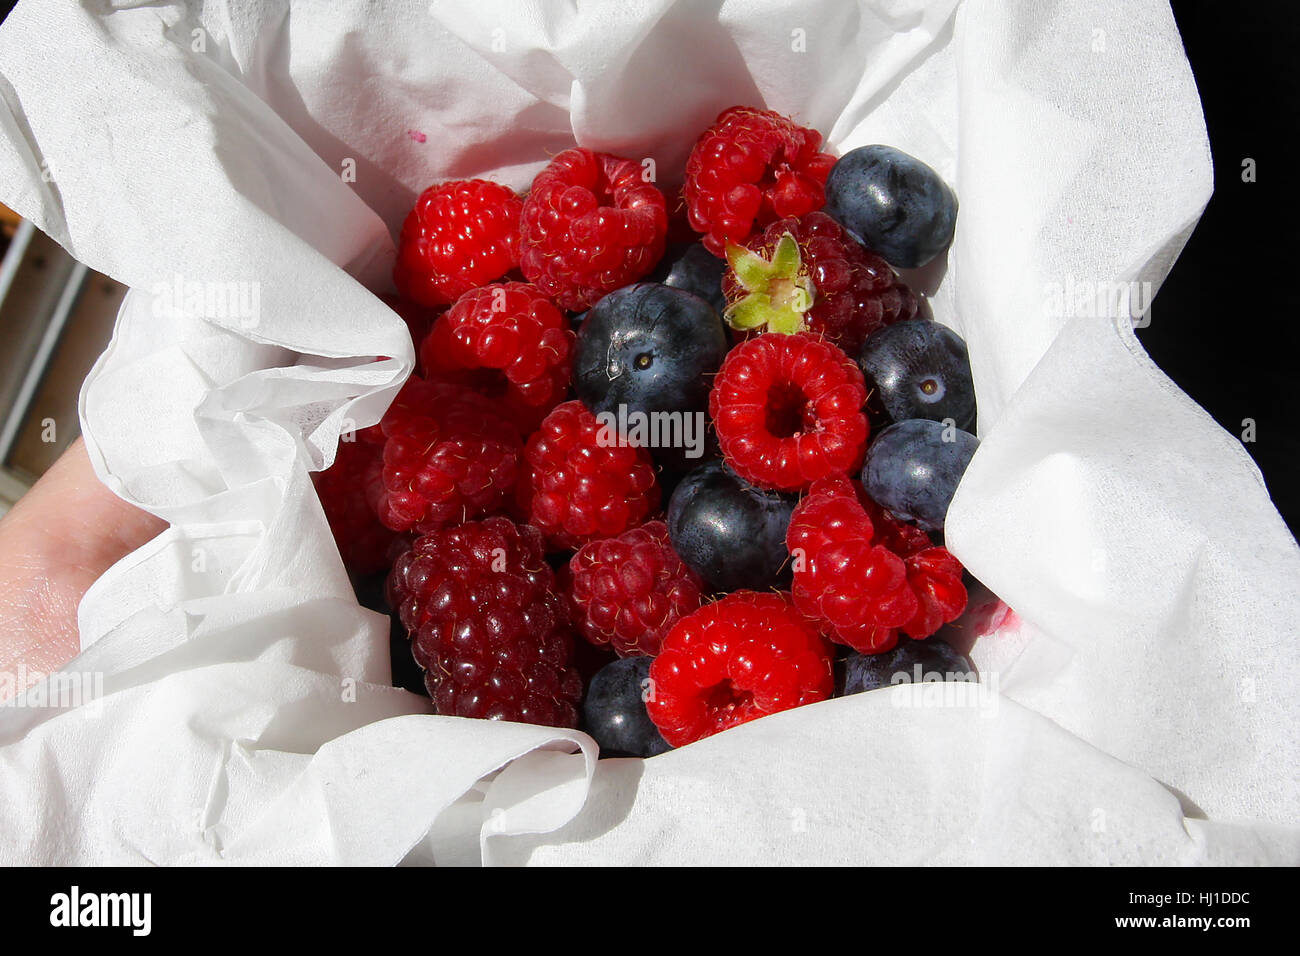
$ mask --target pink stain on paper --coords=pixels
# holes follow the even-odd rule
[[[407,134],[414,142],[422,144],[427,141],[427,136],[423,132],[416,130],[407,130]]]

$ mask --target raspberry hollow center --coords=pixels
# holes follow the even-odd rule
[[[738,712],[745,713],[753,704],[753,694],[748,690],[738,687],[728,678],[703,693],[704,707],[710,721],[727,724]]]
[[[775,383],[768,392],[766,415],[766,429],[775,438],[789,438],[814,429],[816,424],[811,403],[804,391],[792,382]]]

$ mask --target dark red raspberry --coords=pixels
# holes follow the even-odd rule
[[[743,244],[756,230],[777,219],[796,217],[821,208],[825,202],[824,185],[836,159],[819,150],[822,135],[772,111],[737,106],[724,111],[696,143],[687,161],[684,194],[692,227],[704,235],[703,243],[715,256],[723,257],[727,243]]]
[[[554,576],[544,559],[540,533],[529,527],[518,527],[504,517],[491,517],[424,535],[397,559],[388,582],[390,600],[412,640],[412,654],[425,672],[425,683],[440,715],[507,720],[552,726],[575,727],[582,686],[573,662],[574,645]]]
[[[543,531],[552,550],[577,548],[589,541],[616,536],[642,522],[659,507],[660,491],[653,462],[646,448],[619,444],[616,430],[606,429],[579,400],[558,405],[530,438],[525,449],[526,462],[520,502],[530,523]]]
[[[389,565],[389,548],[397,534],[380,523],[375,507],[382,492],[382,446],[363,439],[364,433],[357,433],[348,440],[340,440],[332,467],[312,475],[315,486],[345,567],[355,574],[364,576],[388,570]]]
[[[535,429],[547,412],[565,397],[571,380],[574,334],[564,316],[536,287],[525,283],[511,282],[490,285],[465,293],[436,323],[420,347],[420,362],[430,377],[467,385],[497,400],[525,435]]]
[[[524,275],[561,306],[572,311],[584,311],[609,292],[651,273],[664,254],[668,221],[665,200],[658,188],[644,178],[640,162],[574,147],[559,153],[535,179],[522,212],[522,246],[520,265]]]
[[[896,645],[900,629],[913,639],[923,639],[960,615],[966,604],[961,565],[945,548],[933,546],[923,531],[893,519],[845,477],[818,480],[796,508],[787,533],[787,545],[792,557],[794,602],[801,611],[821,621],[829,637],[864,654],[888,651]]]
[[[796,492],[823,476],[846,473],[861,462],[869,428],[862,409],[867,395],[863,377],[856,364],[839,349],[809,333],[789,335],[767,333],[739,344],[729,352],[715,380],[710,396],[710,411],[724,458],[737,474],[757,487]]]
[[[573,623],[593,645],[612,645],[620,656],[656,655],[666,634],[679,619],[700,607],[702,585],[697,575],[684,564],[670,545],[666,523],[653,521],[618,536],[585,544],[570,560],[565,578]]]
[[[425,190],[418,198],[401,231],[393,277],[399,292],[410,300],[425,306],[447,305],[471,289],[499,279],[518,266],[520,245],[519,226],[523,203],[509,188],[480,179],[441,183]]]
[[[458,385],[411,378],[380,421],[385,440],[383,455],[383,490],[376,507],[380,518],[389,528],[425,532],[487,514],[503,507],[511,499],[521,468],[522,442],[518,432],[491,400]]]
[[[791,604],[787,593],[737,591],[682,618],[669,633],[650,668],[651,694],[646,704],[649,715],[669,745],[679,747],[747,721],[830,697],[834,686],[830,648],[815,626]]]
[[[856,357],[868,335],[889,324],[917,317],[917,297],[881,257],[861,246],[826,213],[812,212],[798,218],[775,221],[743,245],[729,246],[722,288],[729,304],[723,315],[732,327],[743,331],[760,330],[791,332],[806,330],[818,333]]]

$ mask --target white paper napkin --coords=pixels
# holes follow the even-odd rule
[[[1047,3],[747,0],[564,4],[445,0],[406,4],[234,2],[90,5],[24,0],[0,29],[0,197],[87,263],[132,286],[110,346],[82,388],[81,420],[96,471],[118,494],[172,521],[171,530],[103,575],[80,606],[83,653],[67,670],[101,681],[89,707],[0,709],[0,861],[125,863],[770,862],[1190,863],[1300,861],[1295,644],[1300,557],[1247,455],[1144,357],[1127,318],[1061,307],[1062,290],[1129,281],[1157,287],[1196,222],[1213,185],[1199,102],[1170,11],[1160,2]],[[1020,623],[975,645],[983,691],[966,701],[882,691],[780,714],[648,761],[595,761],[596,746],[579,732],[430,716],[424,699],[388,687],[387,621],[356,606],[308,476],[331,462],[340,432],[376,421],[414,361],[402,323],[368,291],[387,288],[395,231],[418,191],[438,179],[486,174],[522,190],[550,154],[575,143],[654,161],[669,189],[695,135],[733,103],[767,104],[822,130],[835,150],[883,141],[922,156],[952,182],[962,203],[956,240],[945,261],[908,276],[971,346],[983,442],[949,514],[948,546],[1017,610]],[[223,311],[210,296],[235,289]]]

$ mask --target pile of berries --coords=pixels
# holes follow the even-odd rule
[[[837,159],[823,151],[820,134],[771,111],[733,106],[699,137],[685,166],[681,191],[666,196],[641,161],[575,147],[554,157],[523,196],[485,179],[437,183],[419,197],[401,229],[391,304],[411,328],[419,366],[377,426],[344,437],[336,462],[315,483],[344,561],[355,576],[386,573],[386,602],[404,634],[396,674],[413,658],[437,714],[584,728],[610,754],[651,756],[767,714],[884,685],[922,662],[969,675],[970,663],[936,634],[964,615],[969,578],[940,538],[948,506],[976,445],[974,391],[964,342],[922,314],[924,304],[894,269],[922,266],[949,245],[955,225],[956,197],[931,168],[898,150],[869,145]],[[670,217],[695,231],[694,241],[669,243]]]

